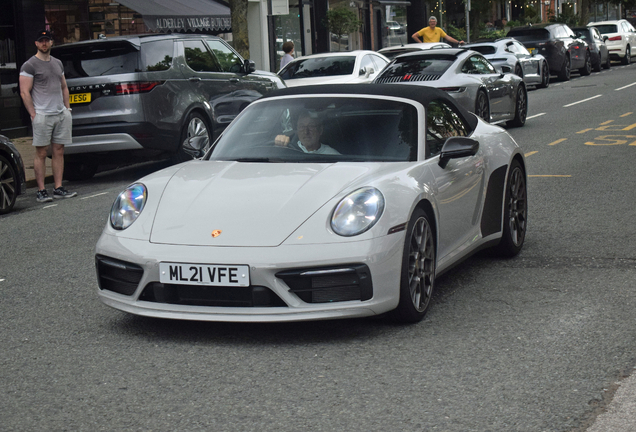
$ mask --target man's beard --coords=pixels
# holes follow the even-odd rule
[[[50,47],[44,48],[46,49],[40,48],[38,46],[38,51],[41,53],[45,54],[49,54],[50,52]]]

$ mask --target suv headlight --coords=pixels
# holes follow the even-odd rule
[[[129,186],[119,195],[113,204],[110,213],[110,223],[113,228],[119,230],[123,230],[130,226],[137,218],[143,209],[147,199],[147,190],[146,186],[140,183],[136,183]]]
[[[342,236],[354,236],[365,232],[374,226],[379,219],[384,209],[385,201],[383,196],[380,191],[372,187],[364,187],[353,192],[341,200],[334,210],[331,219],[331,226],[335,233]]]

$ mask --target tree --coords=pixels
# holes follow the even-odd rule
[[[323,23],[327,30],[337,36],[340,49],[340,42],[342,37],[351,33],[359,31],[362,23],[358,18],[355,12],[343,6],[328,10]]]
[[[228,0],[231,12],[231,24],[233,39],[233,46],[244,59],[250,58],[249,47],[249,38],[247,18],[247,14],[248,0]]]

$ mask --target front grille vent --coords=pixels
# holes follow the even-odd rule
[[[161,303],[195,306],[238,307],[288,307],[273,291],[266,287],[260,286],[238,287],[168,284],[153,282],[146,285],[138,300]]]
[[[103,256],[97,255],[95,258],[99,289],[112,291],[121,294],[130,296],[135,292],[143,275],[143,269],[139,266],[135,264]]]
[[[306,303],[324,303],[357,300],[365,301],[371,299],[373,295],[373,290],[370,272],[367,266],[363,264],[354,264],[354,265],[325,268],[301,269],[280,272],[275,275],[284,281],[289,286],[289,291],[293,293]]]

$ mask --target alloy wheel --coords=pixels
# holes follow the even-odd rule
[[[508,222],[510,230],[511,239],[515,246],[519,246],[524,240],[527,227],[527,203],[525,177],[521,168],[516,166],[511,174],[509,185],[510,196],[507,204],[508,208],[508,213],[509,218]]]
[[[421,217],[415,223],[411,235],[409,248],[408,277],[409,288],[411,300],[413,305],[418,312],[422,312],[426,310],[432,294],[433,288],[435,268],[434,264],[435,252],[433,233],[427,218]]]

